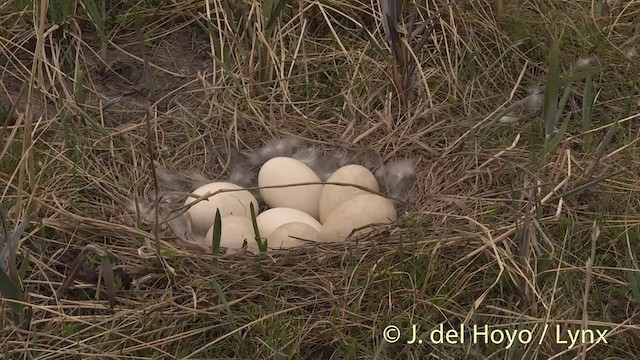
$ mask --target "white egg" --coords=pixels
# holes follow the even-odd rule
[[[247,242],[247,250],[256,253],[260,251],[257,243],[255,240],[255,233],[251,219],[244,216],[228,216],[221,219],[222,231],[221,230],[220,247],[222,248],[226,248],[226,253],[241,249],[245,239]],[[205,246],[213,248],[213,226],[211,226],[203,240]]]
[[[319,234],[319,240],[327,242],[336,241],[344,241],[350,235],[352,231],[371,224],[390,223],[397,220],[397,212],[391,201],[381,196],[373,194],[359,195],[341,205],[328,216]],[[358,230],[357,234],[363,234],[372,230],[369,228]]]
[[[341,204],[350,200],[359,195],[368,194],[368,192],[359,188],[355,187],[325,184],[322,189],[319,204],[319,219],[321,223],[324,223],[331,212],[337,209]],[[376,192],[380,191],[379,185],[373,173],[363,166],[359,165],[351,164],[342,167],[335,171],[327,180],[327,182],[347,183],[361,186]]]
[[[321,182],[320,178],[310,167],[299,161],[291,158],[283,157],[277,157],[271,159],[264,164],[260,170],[258,176],[258,185],[260,188],[260,194],[267,205],[272,208],[283,207],[297,209],[306,213],[317,219],[319,215],[319,205],[320,193],[323,186],[319,184],[300,186],[273,188],[264,189],[263,187],[270,186],[287,185],[312,182]]]
[[[259,211],[258,203],[256,199],[250,192],[235,184],[227,182],[215,182],[200,187],[192,192],[199,196],[225,189],[240,191],[222,192],[212,196],[205,200],[199,202],[188,209],[187,213],[191,218],[192,230],[197,233],[204,233],[214,224],[216,209],[220,209],[220,214],[222,218],[229,216],[243,216],[249,218],[251,217],[250,206],[253,202],[256,213]],[[188,197],[184,205],[188,205],[198,199],[194,197]]]
[[[294,222],[300,222],[308,224],[319,232],[322,226],[317,220],[310,215],[302,211],[296,209],[280,207],[278,208],[272,208],[265,211],[257,216],[256,219],[257,224],[260,231],[260,236],[267,239],[273,232],[275,230],[282,225]]]
[[[313,241],[317,241],[319,233],[316,229],[307,223],[299,222],[291,222],[280,226],[269,235],[267,244],[270,249],[286,249],[301,246],[309,243],[295,238]]]

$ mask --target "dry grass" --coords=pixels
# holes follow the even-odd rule
[[[385,39],[379,7],[364,2],[296,1],[270,23],[259,2],[198,2],[112,1],[105,18],[105,45],[83,2],[43,0],[35,3],[13,0],[0,4],[0,104],[5,124],[0,143],[0,178],[3,208],[11,231],[25,214],[38,213],[18,243],[16,259],[32,315],[29,323],[17,327],[6,294],[2,314],[2,353],[7,359],[288,358],[474,358],[633,358],[640,353],[640,186],[637,135],[639,112],[637,80],[628,82],[634,66],[623,54],[638,41],[640,4],[622,0],[600,10],[598,3],[530,1],[519,7],[507,1],[497,25],[489,1],[458,2],[430,1],[419,9],[418,24],[440,11],[423,49],[414,56],[420,65],[415,70],[409,106],[393,84],[398,73]],[[154,190],[149,168],[152,160],[182,171],[199,171],[214,179],[228,175],[228,159],[215,149],[234,147],[246,152],[272,138],[293,134],[330,148],[373,149],[388,159],[410,157],[419,158],[414,208],[395,225],[377,230],[367,238],[259,258],[219,258],[181,246],[169,232],[158,232],[126,211],[132,198],[149,198]],[[509,126],[494,121],[502,106],[526,96],[526,84],[544,81],[551,36],[565,23],[560,69],[566,73],[579,56],[592,54],[604,65],[594,78],[597,93],[592,134],[598,143],[615,119],[623,119],[592,177],[587,176],[597,156],[574,145],[585,135],[580,128],[581,91],[571,96],[564,111],[576,117],[560,147],[544,156],[544,124],[537,113]],[[520,344],[472,342],[468,332],[463,344],[407,344],[414,323],[426,334],[443,322],[445,329],[477,325],[508,331],[533,331],[532,341]],[[607,330],[606,343],[570,346],[557,342],[556,329],[566,341],[568,330]],[[393,324],[403,332],[397,343],[385,342],[382,331]],[[117,290],[108,291],[104,275],[113,269]],[[110,252],[109,266],[91,249]],[[111,309],[108,293],[115,293],[115,307]],[[154,251],[157,233],[161,252]]]

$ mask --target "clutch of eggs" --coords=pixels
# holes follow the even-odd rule
[[[310,167],[300,161],[286,157],[274,157],[263,164],[258,175],[258,184],[261,197],[269,208],[260,214],[257,199],[248,190],[229,182],[214,182],[196,189],[192,194],[200,196],[215,194],[191,206],[185,213],[194,233],[206,234],[202,240],[202,245],[213,247],[213,228],[216,210],[220,211],[222,226],[220,244],[227,252],[241,249],[246,240],[248,252],[255,253],[259,251],[250,211],[250,203],[255,207],[257,227],[261,238],[267,240],[268,249],[287,249],[305,245],[311,242],[330,242],[345,241],[356,229],[358,234],[370,231],[367,226],[373,224],[387,224],[397,220],[397,211],[390,200],[366,190],[378,192],[380,187],[373,173],[363,166],[352,164],[341,167],[327,179],[327,183],[340,183],[341,185],[321,183],[320,178]],[[190,206],[198,198],[188,197],[184,205]]]

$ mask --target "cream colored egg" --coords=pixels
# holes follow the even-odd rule
[[[260,232],[260,236],[267,239],[277,228],[285,224],[293,222],[300,222],[308,224],[319,232],[322,226],[317,220],[310,215],[300,210],[289,208],[280,207],[278,208],[272,208],[263,212],[256,217],[256,221]]]
[[[269,235],[267,244],[270,249],[286,249],[301,246],[309,243],[300,239],[313,241],[317,241],[319,233],[317,229],[306,223],[300,222],[291,222],[280,226]]]
[[[196,195],[203,195],[225,189],[234,190],[239,190],[237,191],[219,193],[197,203],[188,209],[186,214],[190,216],[191,220],[192,230],[197,233],[204,233],[214,224],[216,209],[220,209],[220,214],[222,218],[229,216],[241,216],[251,218],[250,203],[253,203],[256,213],[259,211],[258,203],[256,199],[250,192],[235,184],[227,182],[215,182],[200,187],[192,192]],[[194,197],[188,197],[184,205],[188,205],[198,199]]]
[[[228,216],[221,219],[222,231],[221,230],[220,247],[222,248],[226,248],[227,252],[232,252],[241,249],[245,239],[247,242],[247,250],[256,253],[260,251],[257,243],[255,240],[255,233],[251,219],[244,216]],[[204,239],[204,245],[213,248],[213,226],[211,226]]]
[[[322,189],[319,204],[319,219],[321,223],[324,223],[331,212],[335,210],[342,204],[350,200],[359,195],[366,194],[371,194],[366,191],[356,187],[345,186],[325,184]],[[363,166],[354,164],[350,164],[342,167],[335,171],[327,180],[327,182],[347,183],[361,186],[376,192],[379,192],[379,185],[373,173]]]
[[[319,204],[320,194],[323,186],[320,184],[275,188],[261,188],[269,186],[287,185],[314,182],[321,182],[320,178],[311,168],[300,161],[291,158],[283,157],[270,158],[261,168],[258,175],[258,186],[261,187],[260,194],[267,205],[272,208],[283,207],[295,209],[302,211],[317,219],[319,215]]]
[[[348,201],[342,204],[328,216],[319,234],[319,240],[328,242],[333,241],[344,241],[350,235],[352,231],[371,224],[390,223],[397,220],[397,212],[391,201],[381,196],[373,194],[359,195]],[[369,228],[358,230],[357,234],[363,234],[372,230]]]

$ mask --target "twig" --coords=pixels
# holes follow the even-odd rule
[[[589,181],[570,190],[560,195],[560,197],[566,197],[575,193],[581,191],[598,183],[608,178],[612,177],[625,171],[627,171],[624,169],[620,169],[610,174],[606,174],[599,177],[595,179]]]
[[[148,107],[145,117],[145,121],[147,129],[147,149],[149,157],[149,161],[151,172],[151,177],[153,182],[154,194],[154,215],[155,219],[154,230],[154,241],[156,250],[159,257],[160,251],[160,247],[158,226],[159,222],[159,187],[157,177],[153,160],[154,160],[154,153],[152,145],[153,141],[151,129],[151,123],[149,119],[150,115],[150,110]]]

